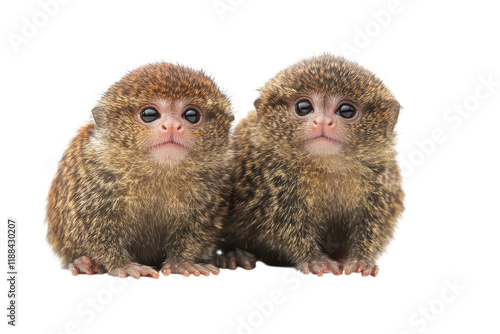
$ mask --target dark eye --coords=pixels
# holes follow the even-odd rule
[[[356,116],[357,112],[355,108],[352,105],[348,104],[344,104],[340,105],[336,112],[339,115],[344,118],[349,119],[350,119]]]
[[[314,110],[312,105],[309,101],[304,99],[305,100],[301,100],[298,102],[297,103],[295,107],[295,112],[298,116],[302,117],[314,112]]]
[[[191,123],[194,124],[198,123],[200,120],[200,115],[199,111],[193,108],[188,108],[184,113],[182,117]]]
[[[154,121],[161,117],[158,111],[152,108],[146,108],[140,113],[140,117],[145,123],[149,123]]]

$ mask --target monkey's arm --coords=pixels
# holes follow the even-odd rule
[[[325,273],[342,274],[341,265],[323,252],[318,242],[321,232],[316,225],[304,220],[297,221],[293,211],[289,211],[291,207],[282,207],[278,215],[267,214],[263,216],[254,217],[250,220],[242,218],[229,237],[235,246],[255,254],[258,259],[270,265],[291,266],[306,274],[310,273],[321,276]],[[255,207],[254,213],[259,210]]]
[[[124,277],[130,276],[136,278],[143,276],[147,276],[155,278],[159,277],[158,272],[152,268],[132,261],[130,256],[127,251],[127,236],[123,232],[123,228],[124,224],[123,220],[118,220],[108,216],[107,218],[95,220],[90,223],[90,230],[94,230],[96,233],[88,233],[84,246],[80,251],[83,255],[88,257],[87,261],[92,265],[101,267],[103,271],[113,276]],[[86,259],[79,258],[69,265],[73,274],[77,274],[88,265],[85,261]],[[126,218],[122,216],[122,219]]]
[[[149,267],[140,266],[131,262],[125,248],[126,237],[123,232],[123,227],[127,220],[124,213],[125,206],[122,200],[120,177],[102,166],[99,158],[93,151],[89,143],[94,130],[94,124],[89,124],[79,130],[78,134],[72,141],[64,155],[50,190],[47,206],[47,213],[48,231],[47,238],[54,250],[62,259],[64,265],[69,267],[73,274],[90,274],[107,272],[112,275],[123,277],[129,275],[137,278],[142,275],[150,275],[156,278],[159,274]]]
[[[189,221],[185,221],[172,232],[165,246],[166,259],[163,264],[161,270],[164,275],[168,275],[172,273],[181,274],[185,276],[192,274],[196,276],[202,275],[207,276],[211,273],[215,275],[219,274],[219,269],[212,265],[212,260],[215,250],[215,246],[218,242],[220,238],[222,219],[221,213],[216,209],[220,207],[220,203],[214,203],[212,209],[201,210],[206,214],[193,216]]]
[[[367,205],[360,211],[359,215],[348,228],[349,230],[347,243],[348,251],[348,258],[344,263],[344,268],[345,274],[349,275],[353,272],[357,272],[365,276],[371,275],[376,276],[378,272],[378,268],[375,264],[375,260],[385,249],[389,242],[392,238],[396,221],[403,209],[403,192],[399,185],[393,187],[392,189],[385,184],[379,184],[369,195],[367,199]]]
[[[75,204],[61,199],[60,207],[70,207],[72,210],[62,210],[57,217],[58,223],[54,228],[49,240],[60,239],[56,242],[52,242],[54,247],[63,256],[63,262],[68,265],[73,275],[101,273],[107,272],[111,275],[122,277],[130,276],[137,278],[144,276],[159,277],[158,273],[150,267],[140,265],[132,262],[128,253],[126,244],[127,236],[124,232],[127,219],[126,214],[122,213],[113,193],[103,192],[102,182],[96,182],[94,186],[80,189],[74,196],[81,197]]]
[[[297,244],[291,245],[296,252],[294,261],[294,265],[297,270],[302,271],[305,275],[310,273],[321,276],[325,273],[332,273],[335,275],[341,275],[342,271],[340,263],[332,259],[320,249],[316,240],[312,240],[306,244],[304,238],[301,243]]]

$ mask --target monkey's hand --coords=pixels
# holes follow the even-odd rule
[[[248,270],[255,268],[257,259],[254,255],[238,248],[236,248],[232,251],[229,251],[219,255],[219,254],[215,255],[213,263],[218,267],[224,269],[228,269],[235,270],[238,266]]]
[[[198,276],[203,275],[208,277],[211,273],[215,275],[219,275],[219,269],[214,266],[210,264],[197,263],[181,261],[173,261],[167,260],[163,265],[161,271],[166,277],[170,274],[181,274],[187,277],[191,275]]]
[[[370,261],[353,258],[345,260],[342,264],[345,275],[349,275],[352,273],[361,273],[363,277],[369,276],[370,275],[374,277],[378,274],[379,268],[375,263]]]
[[[342,265],[338,262],[333,260],[326,257],[323,257],[316,260],[302,262],[296,265],[296,269],[306,274],[312,273],[318,276],[322,276],[326,273],[332,273],[335,275],[342,275]]]
[[[156,279],[159,278],[159,273],[151,267],[134,263],[130,263],[122,267],[115,269],[109,271],[109,275],[115,276],[123,278],[130,276],[137,279],[141,277],[151,277]]]
[[[83,256],[73,261],[75,262],[69,264],[69,268],[73,276],[81,274],[93,275],[94,274],[102,274],[106,272],[104,266],[100,263],[94,260],[92,260],[86,256]]]

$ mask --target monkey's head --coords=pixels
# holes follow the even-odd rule
[[[162,62],[147,65],[137,68],[126,75],[106,92],[99,103],[92,112],[96,125],[96,132],[105,145],[114,146],[113,152],[122,152],[127,158],[138,159],[143,158],[152,159],[158,162],[177,162],[189,159],[206,158],[227,150],[231,121],[235,118],[232,114],[229,100],[220,90],[210,77],[201,72],[183,66]]]
[[[398,117],[400,105],[389,91],[375,75],[353,62],[329,54],[301,61],[281,71],[260,90],[261,96],[255,101],[260,132],[276,149],[299,152],[314,156],[327,156],[377,154],[378,150],[386,148],[392,144],[394,135],[393,131]]]

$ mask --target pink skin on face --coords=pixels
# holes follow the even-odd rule
[[[342,146],[342,141],[337,131],[335,131],[337,125],[331,117],[320,114],[311,120],[308,125],[309,129],[309,133],[305,139],[305,146],[311,153],[318,154],[333,154],[339,152]]]
[[[158,124],[156,128],[153,130],[155,134],[153,143],[150,148],[151,154],[156,158],[161,160],[169,157],[174,158],[181,159],[185,157],[190,148],[186,145],[184,135],[185,129],[181,122],[170,117],[164,117],[157,120]]]
[[[136,118],[141,125],[147,128],[149,132],[148,137],[147,149],[150,155],[155,159],[161,161],[165,161],[180,160],[184,159],[190,150],[190,131],[202,125],[204,121],[203,113],[202,109],[192,104],[185,100],[170,100],[163,99],[153,101],[144,105],[138,109]],[[194,110],[199,116],[195,122],[189,122],[190,118],[184,117],[187,110]],[[147,109],[151,109],[157,112],[153,118],[149,120],[143,117],[142,112]]]
[[[290,106],[294,118],[304,120],[303,134],[304,132],[303,142],[305,147],[310,153],[318,155],[327,155],[338,154],[347,143],[349,131],[347,124],[351,124],[357,122],[361,119],[363,113],[362,108],[356,107],[354,103],[335,96],[327,96],[316,94],[307,95],[307,94],[296,99],[294,103]],[[356,109],[355,115],[349,119],[342,116],[336,112],[343,104],[348,104],[352,106]],[[300,116],[296,111],[298,103],[304,100],[311,104],[313,111],[304,116]]]

